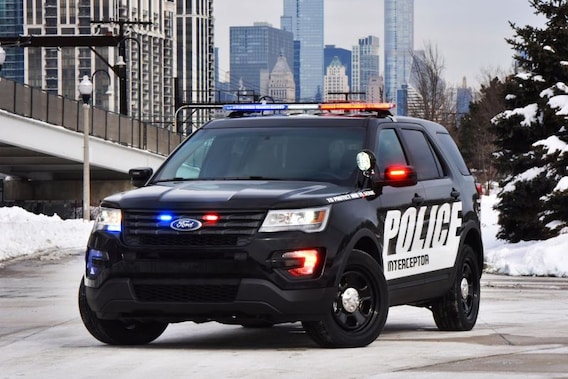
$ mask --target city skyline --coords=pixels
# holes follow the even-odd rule
[[[506,70],[511,71],[513,53],[505,39],[513,36],[513,31],[509,25],[509,21],[522,25],[528,24],[542,27],[543,20],[535,16],[527,0],[502,0],[495,2],[488,0],[480,0],[476,2],[459,2],[444,0],[415,0],[415,49],[421,49],[427,41],[438,46],[445,63],[445,79],[452,85],[461,85],[464,75],[472,85],[481,80],[483,71]],[[360,38],[370,35],[376,35],[380,38],[381,52],[381,70],[384,70],[384,1],[355,0],[348,2],[337,0],[325,0],[324,9],[324,43],[351,50]],[[215,0],[215,45],[220,48],[220,59],[219,66],[222,76],[228,69],[228,26],[242,26],[250,25],[254,22],[268,22],[275,27],[279,27],[282,13],[282,0],[270,0],[260,3],[250,0],[242,0],[237,8],[227,0]],[[247,11],[255,8],[255,12]]]

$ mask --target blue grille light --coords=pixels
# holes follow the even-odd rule
[[[161,214],[158,216],[158,220],[164,222],[171,221],[173,218],[174,217],[170,214]]]

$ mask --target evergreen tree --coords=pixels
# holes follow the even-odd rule
[[[471,103],[469,110],[462,119],[458,131],[458,142],[462,153],[468,165],[476,175],[478,181],[488,184],[496,179],[497,172],[494,163],[494,158],[493,154],[495,150],[494,139],[494,128],[490,120],[495,115],[505,110],[504,89],[504,85],[502,81],[496,77],[487,79],[487,83],[482,84],[476,100]]]
[[[519,70],[505,81],[506,110],[493,119],[496,134],[497,158],[498,169],[507,176],[501,183],[500,202],[498,206],[500,230],[497,237],[511,241],[546,239],[568,230],[568,143],[568,47],[568,0],[529,0],[536,13],[548,19],[543,29],[530,26],[519,27],[511,23],[515,36],[507,41],[517,53],[515,57]]]

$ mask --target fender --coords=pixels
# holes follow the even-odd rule
[[[377,236],[378,235],[363,224],[359,229],[354,232],[345,246],[337,256],[339,263],[335,285],[338,286],[341,274],[344,270],[352,250],[357,248],[368,253],[371,257],[375,259],[383,270],[384,272],[384,267],[380,251],[382,251],[382,244]],[[374,228],[378,229],[376,225],[373,225]]]

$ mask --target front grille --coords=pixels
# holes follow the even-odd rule
[[[125,244],[133,247],[140,246],[190,247],[195,246],[241,246],[247,243],[258,230],[265,215],[265,211],[232,211],[216,212],[219,216],[219,220],[215,222],[206,222],[202,220],[206,212],[183,212],[171,213],[173,220],[183,218],[193,219],[202,222],[201,228],[191,231],[180,231],[170,228],[170,221],[159,221],[160,213],[155,211],[125,211],[123,217],[123,236]]]
[[[138,300],[144,302],[195,302],[208,303],[231,302],[235,300],[238,289],[238,285],[223,284],[211,285],[167,285],[145,284],[134,284],[135,295]]]

